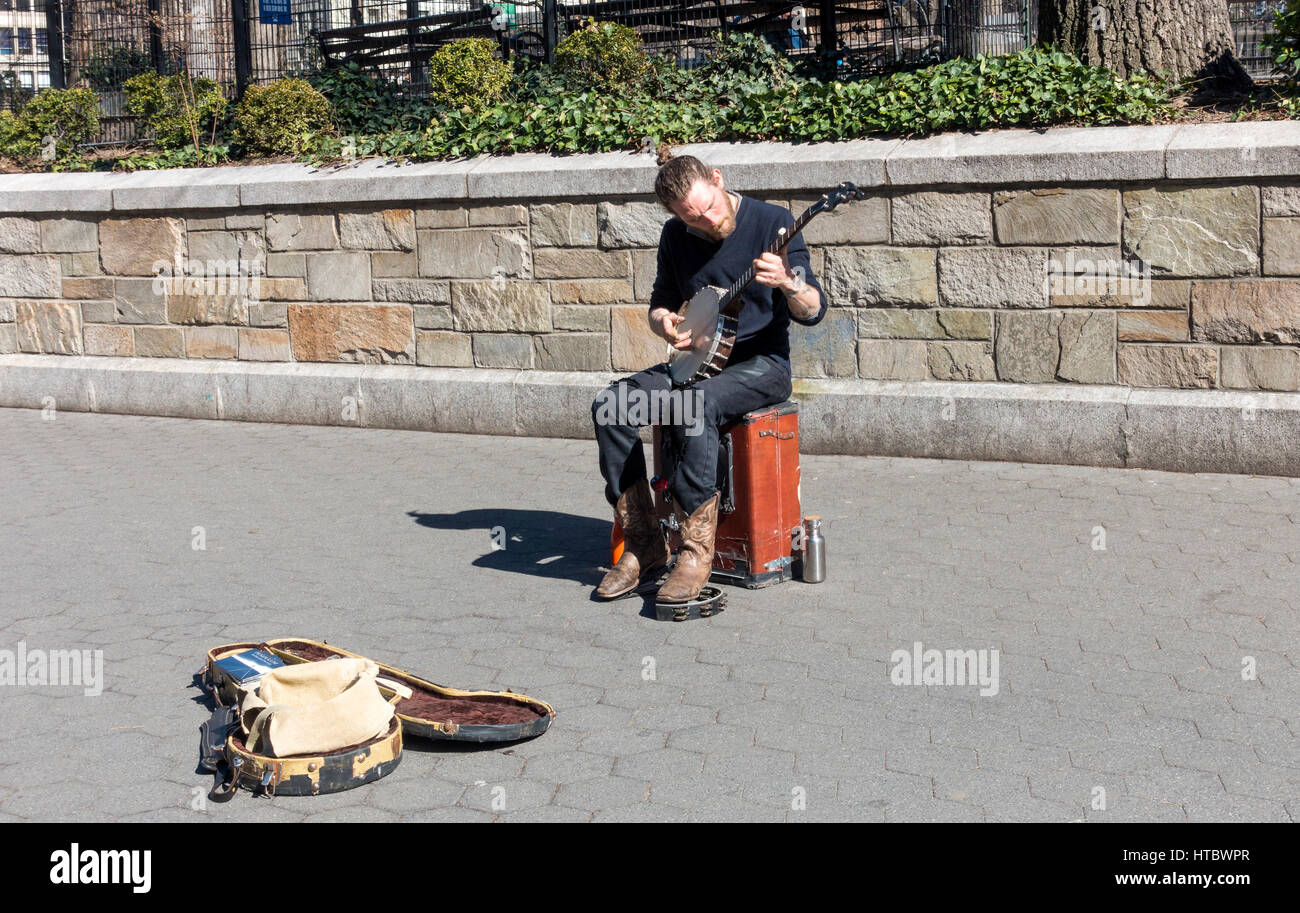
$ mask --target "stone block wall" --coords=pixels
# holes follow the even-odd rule
[[[601,195],[594,186],[587,197],[552,198],[324,204],[126,213],[16,213],[0,216],[0,353],[389,364],[602,372],[636,370],[664,360],[664,344],[649,333],[644,316],[655,273],[655,248],[666,213],[649,196]],[[1134,385],[1144,387],[1300,391],[1300,176],[1225,180],[885,187],[812,222],[804,234],[832,308],[817,328],[790,327],[795,375],[802,377]],[[802,212],[820,190],[746,193]]]

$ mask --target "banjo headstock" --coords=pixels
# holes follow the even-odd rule
[[[858,188],[854,183],[845,181],[841,183],[835,188],[825,194],[809,208],[808,213],[810,217],[819,213],[832,211],[842,203],[865,198],[866,193]]]

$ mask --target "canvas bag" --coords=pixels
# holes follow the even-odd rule
[[[248,749],[277,757],[330,752],[381,736],[388,731],[395,712],[394,707],[383,696],[377,684],[378,666],[373,660],[356,657],[294,664],[274,669],[261,679],[255,691],[245,692],[240,703],[240,720]]]

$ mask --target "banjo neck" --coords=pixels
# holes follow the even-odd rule
[[[736,317],[744,305],[741,296],[757,275],[752,262],[744,273],[727,289],[724,300],[728,303],[719,311],[722,316]],[[769,253],[779,254],[790,242],[821,210],[816,205],[807,209],[796,219],[795,223],[789,230],[781,229],[777,239],[764,250]]]

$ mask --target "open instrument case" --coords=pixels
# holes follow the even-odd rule
[[[270,757],[247,751],[235,715],[227,712],[222,754],[228,769],[228,790],[213,791],[214,800],[229,796],[241,784],[257,786],[269,794],[310,795],[341,791],[376,780],[395,769],[400,759],[403,736],[433,740],[484,743],[512,742],[544,734],[556,713],[546,702],[509,691],[468,691],[435,684],[396,667],[378,663],[382,676],[406,686],[413,693],[405,698],[380,684],[380,692],[395,705],[395,720],[387,733],[365,743],[317,756]],[[252,649],[262,649],[290,664],[359,656],[339,647],[303,638],[280,638],[267,641],[226,644],[209,650],[202,681],[220,708],[214,719],[238,705],[239,688],[217,662],[226,656]],[[204,757],[217,749],[215,735],[208,734],[211,723],[204,725]]]

